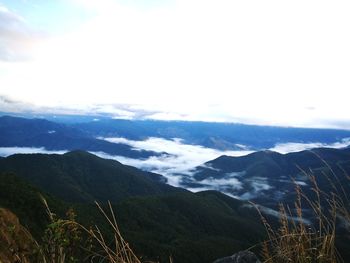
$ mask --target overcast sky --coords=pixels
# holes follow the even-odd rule
[[[28,107],[56,107],[86,110],[95,109],[111,112],[121,117],[137,117],[137,111],[148,113],[147,117],[162,119],[207,120],[295,126],[350,128],[350,105],[349,101],[350,75],[350,1],[296,0],[291,1],[275,0],[212,0],[54,0],[0,0],[0,110],[20,108],[9,104],[14,103]]]

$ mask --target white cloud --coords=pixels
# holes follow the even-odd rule
[[[205,179],[201,181],[200,180],[200,184],[208,185],[210,186],[212,190],[223,191],[225,192],[225,188],[229,189],[227,190],[233,190],[231,189],[238,190],[239,190],[243,188],[242,182],[240,182],[237,178],[231,177],[229,178],[222,178],[218,179],[212,178]]]
[[[136,141],[123,138],[103,138],[110,142],[127,144],[137,150],[147,150],[161,153],[165,152],[169,153],[159,156],[153,156],[145,160],[132,159],[119,156],[112,156],[102,153],[94,152],[101,157],[114,159],[126,164],[164,175],[168,179],[168,183],[175,186],[183,186],[182,183],[184,176],[189,176],[190,181],[194,173],[193,169],[198,166],[204,166],[207,168],[214,169],[203,164],[206,162],[212,160],[222,155],[237,156],[243,156],[252,152],[244,150],[236,151],[221,151],[197,145],[192,145],[184,144],[182,140],[177,138],[170,140],[155,137],[142,141]],[[244,175],[244,171],[240,173],[230,173],[225,175],[225,177],[220,179],[210,178],[197,182],[198,187],[194,187],[190,186],[186,188],[192,191],[207,190],[219,190],[227,194],[232,195],[232,190],[240,190],[242,186],[242,180],[239,178]],[[332,144],[312,143],[291,143],[279,144],[270,150],[277,151],[281,153],[285,153],[298,151],[320,147],[326,147],[341,148],[350,144],[350,139],[346,139]],[[239,198],[246,199],[250,199],[256,197],[261,191],[265,191],[272,188],[268,183],[266,178],[255,177],[250,181],[245,181],[253,187],[253,191],[242,194]],[[303,185],[304,183],[298,180],[298,184]]]
[[[272,216],[279,218],[286,215],[281,214],[281,212],[275,210],[261,205],[255,204],[254,205],[250,204],[247,204],[244,206],[252,209],[256,209],[260,211],[261,213]],[[293,222],[301,222],[305,224],[310,225],[312,224],[310,220],[305,218],[301,218],[297,216],[287,215],[287,218]]]
[[[34,153],[53,154],[63,154],[67,152],[67,150],[57,150],[51,151],[53,150],[47,150],[43,147],[0,147],[0,156],[5,157],[15,154],[27,154]]]
[[[245,155],[253,151],[220,151],[215,149],[209,148],[199,145],[195,145],[185,144],[182,139],[178,138],[174,138],[171,140],[164,139],[162,138],[152,137],[142,141],[136,141],[130,140],[123,138],[103,138],[110,142],[127,144],[137,149],[141,150],[141,149],[158,152],[165,152],[180,159],[184,162],[188,163],[188,167],[193,167],[194,163],[196,166],[200,165],[209,160],[211,160],[225,154],[232,156],[240,156]]]
[[[253,178],[254,181],[251,182],[251,186],[253,187],[255,192],[257,193],[263,191],[263,190],[267,190],[271,189],[271,187],[267,182],[267,178],[263,179],[264,180]]]
[[[162,153],[168,153],[158,156],[153,156],[142,160],[119,156],[110,155],[103,152],[90,152],[103,158],[116,160],[124,164],[129,165],[145,170],[154,172],[162,175],[166,177],[170,185],[184,187],[182,179],[186,178],[190,181],[195,172],[193,169],[198,166],[204,166],[207,168],[220,171],[203,164],[206,162],[214,159],[222,155],[237,156],[243,156],[252,152],[243,150],[237,151],[221,151],[197,145],[190,145],[186,144],[180,139],[175,138],[171,140],[160,138],[149,138],[143,141],[136,141],[123,138],[105,138],[105,140],[116,143],[128,144],[137,150],[147,150]],[[234,197],[239,197],[232,194],[234,191],[241,192],[239,198],[244,199],[251,199],[256,197],[263,191],[271,189],[271,187],[268,183],[267,178],[257,177],[246,180],[243,179],[245,171],[235,173],[228,173],[222,178],[208,178],[201,181],[194,181],[199,187],[185,186],[187,189],[195,192],[205,190],[217,190]],[[284,153],[319,147],[328,147],[341,148],[346,146],[350,143],[350,139],[346,139],[340,142],[327,145],[319,143],[300,144],[290,143],[277,145],[272,149]],[[53,154],[51,153],[63,154],[68,151],[49,151],[44,148],[8,147],[0,147],[0,156],[8,156],[17,153],[42,153]],[[243,192],[243,183],[247,183],[254,189],[249,192]],[[304,186],[306,183],[299,180],[297,184]],[[284,182],[291,183],[290,179]]]
[[[293,152],[297,152],[305,150],[309,150],[315,148],[327,147],[328,148],[342,148],[346,147],[350,145],[350,138],[345,138],[340,141],[341,142],[330,143],[332,144],[318,143],[317,142],[311,143],[285,143],[277,144],[272,148],[269,149],[269,150],[278,152],[283,154]]]
[[[160,156],[153,156],[145,160],[138,160],[121,157],[108,156],[111,158],[116,159],[123,163],[134,166],[161,174],[167,177],[170,184],[178,186],[183,175],[192,175],[191,170],[196,167],[199,166],[208,161],[216,158],[222,155],[241,156],[252,152],[250,151],[221,151],[197,145],[184,144],[181,139],[175,138],[171,140],[167,140],[162,138],[153,138],[155,137],[142,141],[136,141],[123,138],[103,138],[110,142],[127,144],[138,150],[147,150],[162,153],[168,153]],[[101,153],[95,153],[97,154],[101,156]]]
[[[150,138],[144,141],[135,141],[122,138],[106,138],[109,142],[121,143],[129,145],[138,150],[147,150],[166,154],[158,156],[152,156],[146,159],[142,160],[119,156],[110,155],[103,152],[90,152],[103,158],[112,159],[116,160],[124,164],[133,166],[142,169],[155,172],[164,175],[168,180],[169,184],[179,186],[183,175],[192,175],[192,169],[208,161],[216,158],[224,154],[234,156],[239,156],[248,154],[251,151],[221,151],[197,145],[192,145],[184,144],[181,139],[168,140],[160,138]],[[17,153],[55,153],[62,154],[68,151],[49,151],[42,147],[38,148],[20,147],[0,147],[0,156],[8,156]],[[238,187],[239,183],[235,177],[237,175],[228,175],[233,178],[228,179],[231,183],[235,183]],[[216,182],[223,185],[227,183],[224,179]]]
[[[329,122],[338,123],[344,121],[349,129],[349,105],[347,101],[350,82],[348,77],[350,56],[350,38],[348,32],[350,5],[348,1],[331,2],[314,0],[306,1],[298,0],[290,2],[276,0],[260,1],[240,1],[220,0],[216,1],[178,0],[168,5],[150,8],[136,8],[132,5],[124,5],[117,1],[75,0],[95,11],[96,15],[74,31],[53,37],[39,45],[32,53],[36,61],[14,66],[0,65],[0,69],[7,73],[1,76],[0,83],[4,95],[47,106],[75,105],[101,103],[111,104],[116,103],[140,105],[144,108],[160,111],[152,117],[161,119],[180,118],[191,120],[242,121],[249,123],[302,126],[330,126]]]

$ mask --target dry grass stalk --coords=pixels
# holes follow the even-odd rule
[[[141,263],[141,262],[121,235],[111,203],[109,201],[108,203],[110,215],[101,207],[99,203],[95,202],[98,208],[103,215],[106,220],[113,231],[114,235],[113,245],[110,245],[105,239],[103,234],[98,226],[88,229],[83,226],[81,226],[99,245],[101,248],[101,252],[93,252],[93,258],[98,258],[101,260],[98,262],[119,263]]]
[[[262,221],[265,226],[268,236],[268,241],[263,242],[261,255],[264,263],[285,263],[289,262],[298,263],[332,263],[343,262],[336,249],[335,243],[336,235],[336,224],[337,220],[340,216],[350,224],[350,216],[348,202],[343,200],[348,200],[345,189],[331,167],[327,164],[327,168],[334,177],[334,181],[329,179],[333,191],[330,193],[326,193],[321,190],[314,175],[311,173],[302,172],[309,178],[312,185],[311,189],[314,194],[312,199],[304,193],[298,184],[294,184],[297,197],[294,206],[294,215],[290,208],[280,204],[280,216],[278,229],[273,228],[267,221],[261,213]],[[313,216],[316,218],[316,223],[307,222],[303,214],[303,202],[305,202],[306,206],[311,208]]]

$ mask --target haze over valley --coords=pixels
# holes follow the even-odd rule
[[[316,148],[330,148],[339,149],[346,148],[350,143],[350,131],[344,130],[308,129],[245,125],[241,124],[194,122],[158,121],[141,121],[104,119],[99,121],[76,123],[58,123],[41,119],[28,119],[4,116],[0,118],[0,127],[2,131],[0,155],[5,157],[17,153],[30,153],[63,154],[74,149],[85,150],[103,158],[116,160],[124,164],[136,167],[145,171],[156,173],[162,175],[167,183],[173,186],[182,187],[192,191],[211,190],[217,190],[235,197],[246,199],[251,199],[262,191],[274,188],[269,184],[266,176],[257,176],[253,184],[253,190],[245,190],[241,176],[246,174],[246,170],[220,172],[220,168],[213,168],[210,162],[222,156],[241,157],[257,152],[274,152],[282,154],[312,150]],[[198,180],[198,172],[204,169],[218,171],[216,176]],[[294,174],[286,174],[280,181],[290,185]],[[105,136],[125,136],[123,137],[103,137]]]

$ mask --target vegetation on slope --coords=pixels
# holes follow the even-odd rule
[[[265,238],[263,226],[260,222],[260,216],[245,203],[214,191],[201,192],[196,194],[175,189],[172,193],[163,192],[140,196],[128,193],[122,198],[114,201],[112,207],[119,225],[118,232],[130,242],[128,246],[143,261],[150,260],[168,263],[170,256],[174,262],[211,262],[215,259],[261,243]],[[328,178],[329,185],[324,190],[318,182],[316,174],[309,175],[312,187],[309,192],[304,192],[297,188],[296,206],[281,207],[281,217],[279,226],[265,224],[269,237],[264,246],[263,254],[265,261],[270,263],[293,262],[310,262],[325,263],[342,262],[338,255],[338,251],[347,261],[348,238],[349,234],[348,227],[350,221],[346,183],[340,180],[336,174]],[[56,193],[47,194],[13,174],[4,172],[0,177],[0,207],[6,207],[18,214],[21,222],[31,231],[43,248],[49,244],[46,257],[50,257],[51,245],[59,251],[63,247],[68,250],[74,246],[86,246],[85,239],[90,233],[89,225],[97,225],[98,229],[94,233],[98,235],[100,230],[104,236],[105,244],[111,245],[115,231],[109,230],[109,224],[92,203],[88,201],[76,204],[69,194],[65,202],[57,199]],[[104,160],[82,152],[74,152],[63,156],[70,157],[66,161],[81,167],[88,166],[87,170],[80,173],[81,180],[74,181],[79,188],[84,182],[84,173],[92,170],[88,167],[91,162],[102,170],[117,164],[113,161]],[[41,167],[39,163],[32,167],[33,156],[48,157],[44,155],[17,155],[12,158],[21,157],[22,169],[31,168],[33,172]],[[50,221],[45,213],[45,208],[39,195],[45,196],[52,211],[58,213],[58,218],[50,212]],[[51,166],[56,167],[57,163],[48,158],[43,160],[43,168],[54,171]],[[59,219],[72,206],[78,215],[76,218],[70,211],[68,219]],[[313,209],[316,216],[305,218],[305,207]],[[81,262],[88,258],[82,256],[79,251],[71,260]],[[72,180],[74,173],[66,173],[67,177],[61,180],[63,185]],[[87,195],[95,196],[95,189],[85,188]],[[86,227],[85,237],[77,228],[80,224]],[[103,198],[101,206],[105,210],[110,208]],[[132,168],[121,166],[126,172],[136,171]],[[65,186],[60,191],[78,191]],[[306,201],[306,206],[300,202],[302,198]],[[328,173],[324,173],[322,177],[327,178]],[[11,158],[2,158],[0,162]],[[45,176],[36,178],[45,180]],[[128,172],[124,177],[131,176]],[[98,249],[98,244],[96,245],[93,249]],[[74,171],[75,167],[69,166]],[[311,220],[312,224],[305,219]]]
[[[210,262],[214,259],[248,247],[257,243],[263,239],[264,235],[263,227],[260,223],[258,215],[254,210],[244,207],[245,203],[216,192],[206,192],[194,194],[189,192],[182,192],[143,197],[135,197],[122,200],[113,204],[113,208],[120,226],[120,231],[130,243],[131,247],[140,258],[164,262],[168,262],[169,256],[173,257],[174,262]],[[1,174],[1,190],[0,206],[15,211],[19,216],[20,220],[31,232],[35,232],[36,239],[40,241],[46,227],[49,223],[44,206],[39,196],[42,192],[12,174]],[[43,195],[47,198],[52,211],[64,218],[64,211],[71,207],[75,209],[77,216],[76,220],[84,226],[98,225],[108,241],[113,238],[113,232],[109,231],[108,224],[93,204],[71,204],[60,201],[48,195]],[[106,203],[101,205],[106,209]]]
[[[350,185],[345,175],[350,174],[350,148],[339,149],[321,148],[311,150],[286,154],[280,154],[276,152],[268,151],[257,152],[241,157],[222,156],[203,165],[196,168],[190,182],[192,187],[203,187],[200,183],[202,180],[221,179],[228,181],[233,178],[240,183],[240,187],[234,187],[237,185],[227,183],[227,185],[222,189],[236,196],[246,197],[257,203],[277,210],[279,202],[286,203],[292,206],[296,197],[295,192],[295,181],[299,184],[304,192],[311,194],[311,185],[304,171],[311,171],[317,178],[318,183],[324,191],[331,191],[332,188],[328,178],[337,175],[337,179],[341,182],[346,191],[350,191]]]
[[[34,185],[43,191],[50,193],[63,200],[70,202],[91,203],[95,200],[116,202],[125,198],[133,196],[141,196],[175,192],[181,192],[186,190],[173,187],[160,182],[155,181],[151,175],[135,168],[124,165],[114,160],[103,159],[89,153],[81,151],[74,151],[62,155],[52,154],[18,154],[0,159],[0,172],[12,172]]]

